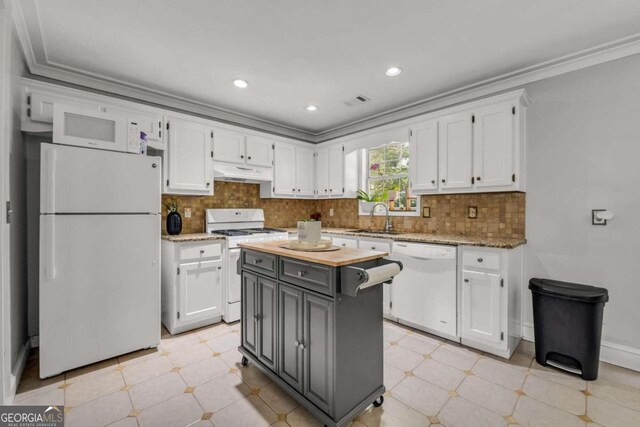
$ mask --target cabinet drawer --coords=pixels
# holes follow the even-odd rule
[[[308,289],[323,293],[332,296],[335,292],[335,281],[332,274],[332,269],[329,267],[315,264],[311,264],[293,259],[281,258],[280,276],[280,280],[286,281]]]
[[[495,270],[500,270],[500,253],[481,251],[465,250],[463,253],[463,267],[471,267]]]
[[[359,240],[359,248],[362,249],[378,251],[386,252],[391,254],[391,243],[375,241],[365,240]]]
[[[358,243],[356,239],[339,238],[335,237],[332,240],[334,246],[343,247],[353,248],[357,248],[358,247]]]
[[[259,252],[243,249],[242,252],[242,267],[249,269],[271,277],[276,277],[276,257],[275,255]]]
[[[201,259],[210,258],[217,258],[221,257],[222,249],[222,245],[219,243],[211,243],[205,244],[199,243],[201,244],[191,244],[181,245],[180,249],[179,260]]]

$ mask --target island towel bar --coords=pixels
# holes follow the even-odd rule
[[[341,289],[341,293],[353,297],[357,296],[358,292],[369,287],[384,283],[391,283],[394,277],[402,270],[403,266],[401,262],[382,258],[368,262],[366,266],[346,266],[341,269],[341,278],[340,283]]]

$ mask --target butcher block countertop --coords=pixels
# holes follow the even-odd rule
[[[176,242],[193,242],[197,241],[218,240],[224,240],[225,238],[224,236],[212,234],[202,233],[196,233],[194,234],[162,235],[162,239],[167,241]]]
[[[268,242],[242,243],[238,245],[241,247],[252,250],[278,255],[333,267],[338,267],[350,265],[366,261],[382,258],[389,255],[387,252],[350,248],[340,248],[339,250],[322,252],[309,252],[293,250],[279,247],[288,242],[284,241],[272,241]]]

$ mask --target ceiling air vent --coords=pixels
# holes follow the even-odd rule
[[[367,102],[371,100],[370,99],[363,95],[357,95],[354,97],[343,101],[344,104],[348,106],[354,106],[362,104]]]

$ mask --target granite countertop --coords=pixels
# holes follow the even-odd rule
[[[197,233],[195,234],[190,234],[168,235],[165,234],[161,236],[162,240],[165,240],[173,242],[192,242],[196,241],[219,240],[225,240],[225,236],[203,233]]]
[[[350,248],[341,248],[337,250],[320,252],[302,251],[293,250],[281,247],[286,242],[280,241],[272,241],[268,242],[241,243],[237,246],[248,249],[278,255],[310,262],[334,267],[338,267],[350,265],[366,261],[382,258],[389,255],[387,252]]]
[[[450,235],[421,233],[402,233],[396,234],[374,233],[368,233],[358,232],[352,228],[322,228],[323,233],[349,236],[388,239],[397,241],[438,244],[458,246],[476,246],[497,248],[512,249],[517,247],[526,243],[526,239],[516,239],[473,236]],[[289,228],[285,229],[290,233],[297,233],[297,228]]]

